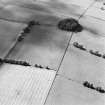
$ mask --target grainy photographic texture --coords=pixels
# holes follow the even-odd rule
[[[0,0],[0,105],[105,105],[105,0]]]

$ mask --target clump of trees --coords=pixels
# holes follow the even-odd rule
[[[33,65],[37,68],[45,68],[42,66],[37,64]]]
[[[78,22],[78,21],[72,18],[65,18],[67,19],[60,20],[58,23],[58,27],[60,30],[67,31],[76,32],[80,32],[84,29],[83,28]]]
[[[73,45],[74,47],[84,51],[87,51],[91,54],[95,56],[100,57],[104,59],[105,59],[105,54],[100,53],[99,51],[89,50],[84,47],[84,45],[80,44],[77,42],[73,42]]]
[[[73,46],[80,49],[81,50],[87,51],[85,50],[87,50],[83,45],[78,43],[79,42],[75,42],[74,41]]]
[[[99,51],[95,51],[91,50],[89,52],[94,55],[100,57],[102,57],[102,54],[99,53]]]
[[[28,66],[32,66],[30,64],[25,61],[20,61],[9,59],[4,59],[0,58],[0,62],[2,63],[6,63],[19,65]]]
[[[49,70],[50,70],[52,69],[47,66],[45,67],[37,64],[33,65],[37,68],[41,68]]]
[[[101,93],[105,93],[105,92],[104,88],[103,90],[102,87],[96,87],[91,83],[87,82],[89,81],[84,81],[83,84],[83,86],[97,91]]]
[[[105,60],[105,54],[104,54],[102,56]]]
[[[4,63],[12,64],[25,66],[31,66],[28,62],[24,61],[19,61],[11,59],[4,59],[0,58],[0,62],[1,64]],[[35,63],[34,67],[44,69],[50,70],[52,69],[47,66],[46,67],[36,64]]]
[[[33,28],[34,25],[39,25],[41,24],[37,21],[30,21],[27,25],[20,33],[18,39],[19,42],[23,40],[27,33],[28,35],[30,33],[32,28]]]

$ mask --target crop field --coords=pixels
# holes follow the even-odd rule
[[[0,105],[105,105],[105,0],[0,0]],[[57,24],[66,19],[73,22],[67,24],[66,21],[61,27]]]

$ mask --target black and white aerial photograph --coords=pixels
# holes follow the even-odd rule
[[[105,0],[0,0],[0,105],[105,105]]]

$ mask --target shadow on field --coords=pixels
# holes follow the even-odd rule
[[[47,13],[49,14],[47,15],[45,15],[41,17],[41,15],[39,15],[39,20],[45,23],[49,23],[52,24],[59,21],[60,19],[59,17],[54,14],[54,10],[55,12],[57,11],[61,13],[63,12],[67,14],[68,14],[68,18],[72,16],[76,16],[76,17],[80,16],[80,12],[79,14],[78,11],[80,8],[79,6],[75,5],[66,6],[68,5],[63,3],[57,0],[51,0],[51,1],[43,3],[43,5],[41,4],[36,3],[35,5],[35,3],[31,4],[31,2],[29,3],[25,2],[21,4],[18,3],[15,5],[19,6],[32,9],[36,11]],[[44,28],[42,25],[41,27],[37,26],[39,27],[34,27],[34,30],[33,28],[32,33],[27,36],[28,38],[27,37],[27,42],[34,45],[44,45],[49,46],[50,43],[52,47],[54,45],[60,47],[61,49],[65,47],[65,42],[67,45],[67,37],[68,36],[62,35],[66,33],[61,32],[55,32],[56,30],[53,31],[53,28],[46,28],[48,27]],[[12,12],[7,10],[7,12],[5,9],[5,14],[6,12],[8,13],[9,11],[9,16],[15,15],[14,14],[12,10]],[[37,17],[37,20],[38,18],[38,13],[37,16],[35,14],[31,15],[34,16],[29,18],[29,19],[31,18],[36,20],[36,18]],[[21,13],[21,8],[20,11]],[[28,22],[28,17],[27,20]],[[25,12],[25,9],[24,10]]]
[[[85,30],[93,34],[95,36],[93,37],[98,37],[99,35],[99,31],[98,33],[97,29],[93,29],[88,27],[84,27]]]
[[[70,14],[70,16],[73,15],[77,17],[78,16],[80,16],[80,13],[77,12],[82,9],[81,8],[80,6],[71,4],[72,5],[67,5],[67,2],[66,4],[60,1],[56,0],[52,0],[45,2],[42,1],[38,2],[37,1],[37,0],[34,2],[35,1],[31,2],[32,0],[29,2],[30,1],[27,2],[26,0],[26,2],[18,0],[16,1],[10,0],[6,2],[4,2],[5,4],[5,6],[11,5],[23,7],[21,8],[27,8],[37,11],[41,12],[46,13],[49,15],[53,15],[54,14],[55,16],[54,11],[58,13],[61,13],[62,15],[62,13],[69,16]],[[11,12],[9,13],[13,12],[13,10],[11,11],[6,10],[8,11],[6,12]]]
[[[42,26],[40,28],[39,26],[37,27],[38,26],[34,27],[32,31],[27,37],[24,42],[26,44],[33,45],[37,46],[42,47],[42,46],[46,48],[49,47],[53,48],[51,49],[56,49],[56,48],[60,50],[64,50],[67,45],[67,42],[70,36],[67,36],[68,33],[60,31],[59,31],[55,28],[53,28],[49,27],[51,28]],[[71,33],[70,34],[71,36]]]

